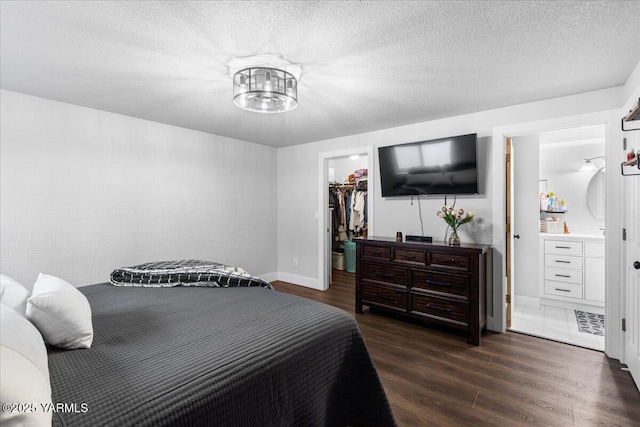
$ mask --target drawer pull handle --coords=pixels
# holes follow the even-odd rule
[[[447,287],[451,286],[451,284],[446,282],[442,282],[431,280],[427,280],[426,283],[429,284],[439,286]]]
[[[571,247],[565,246],[555,246],[555,248],[560,249],[571,249]]]
[[[555,260],[556,263],[561,263],[568,264],[572,263],[570,261],[562,260]]]
[[[404,255],[404,259],[407,260],[415,260],[416,258],[416,256],[414,255]]]
[[[375,276],[379,277],[388,278],[392,278],[395,276],[391,273],[389,273],[375,272]]]
[[[573,277],[571,275],[555,274],[556,277],[560,277],[569,278]]]
[[[566,289],[559,288],[555,288],[556,291],[568,292],[572,292],[570,290]]]
[[[445,308],[434,306],[430,304],[428,304],[427,303],[426,308],[436,310],[447,312],[450,312],[451,310],[447,308]]]
[[[393,297],[382,295],[376,295],[376,299],[377,298],[388,301],[393,301],[394,299]]]

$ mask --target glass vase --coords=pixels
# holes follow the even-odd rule
[[[449,236],[448,240],[448,244],[453,246],[458,245],[460,245],[460,237],[459,239],[457,228],[451,228],[451,233]]]

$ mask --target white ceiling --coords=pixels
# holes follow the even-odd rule
[[[1,1],[0,84],[4,89],[278,147],[354,134],[494,108],[623,85],[640,59],[640,1],[438,1],[276,2],[272,1],[238,2],[155,2]],[[227,65],[233,58],[270,53],[301,66],[297,110],[280,114],[260,114],[242,110],[233,105],[231,80]]]

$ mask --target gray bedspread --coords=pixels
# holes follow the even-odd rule
[[[384,426],[395,425],[390,407],[355,320],[342,310],[306,299],[259,287],[247,288],[122,288],[106,284],[78,288],[87,296],[92,307],[94,334],[93,348],[80,350],[49,349],[49,363],[54,403],[77,404],[54,414],[53,426]]]

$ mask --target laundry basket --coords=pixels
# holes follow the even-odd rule
[[[336,251],[332,252],[332,268],[339,270],[345,270],[344,253],[340,253]]]
[[[356,273],[356,246],[355,242],[346,239],[343,243],[344,246],[345,270],[350,273]]]

